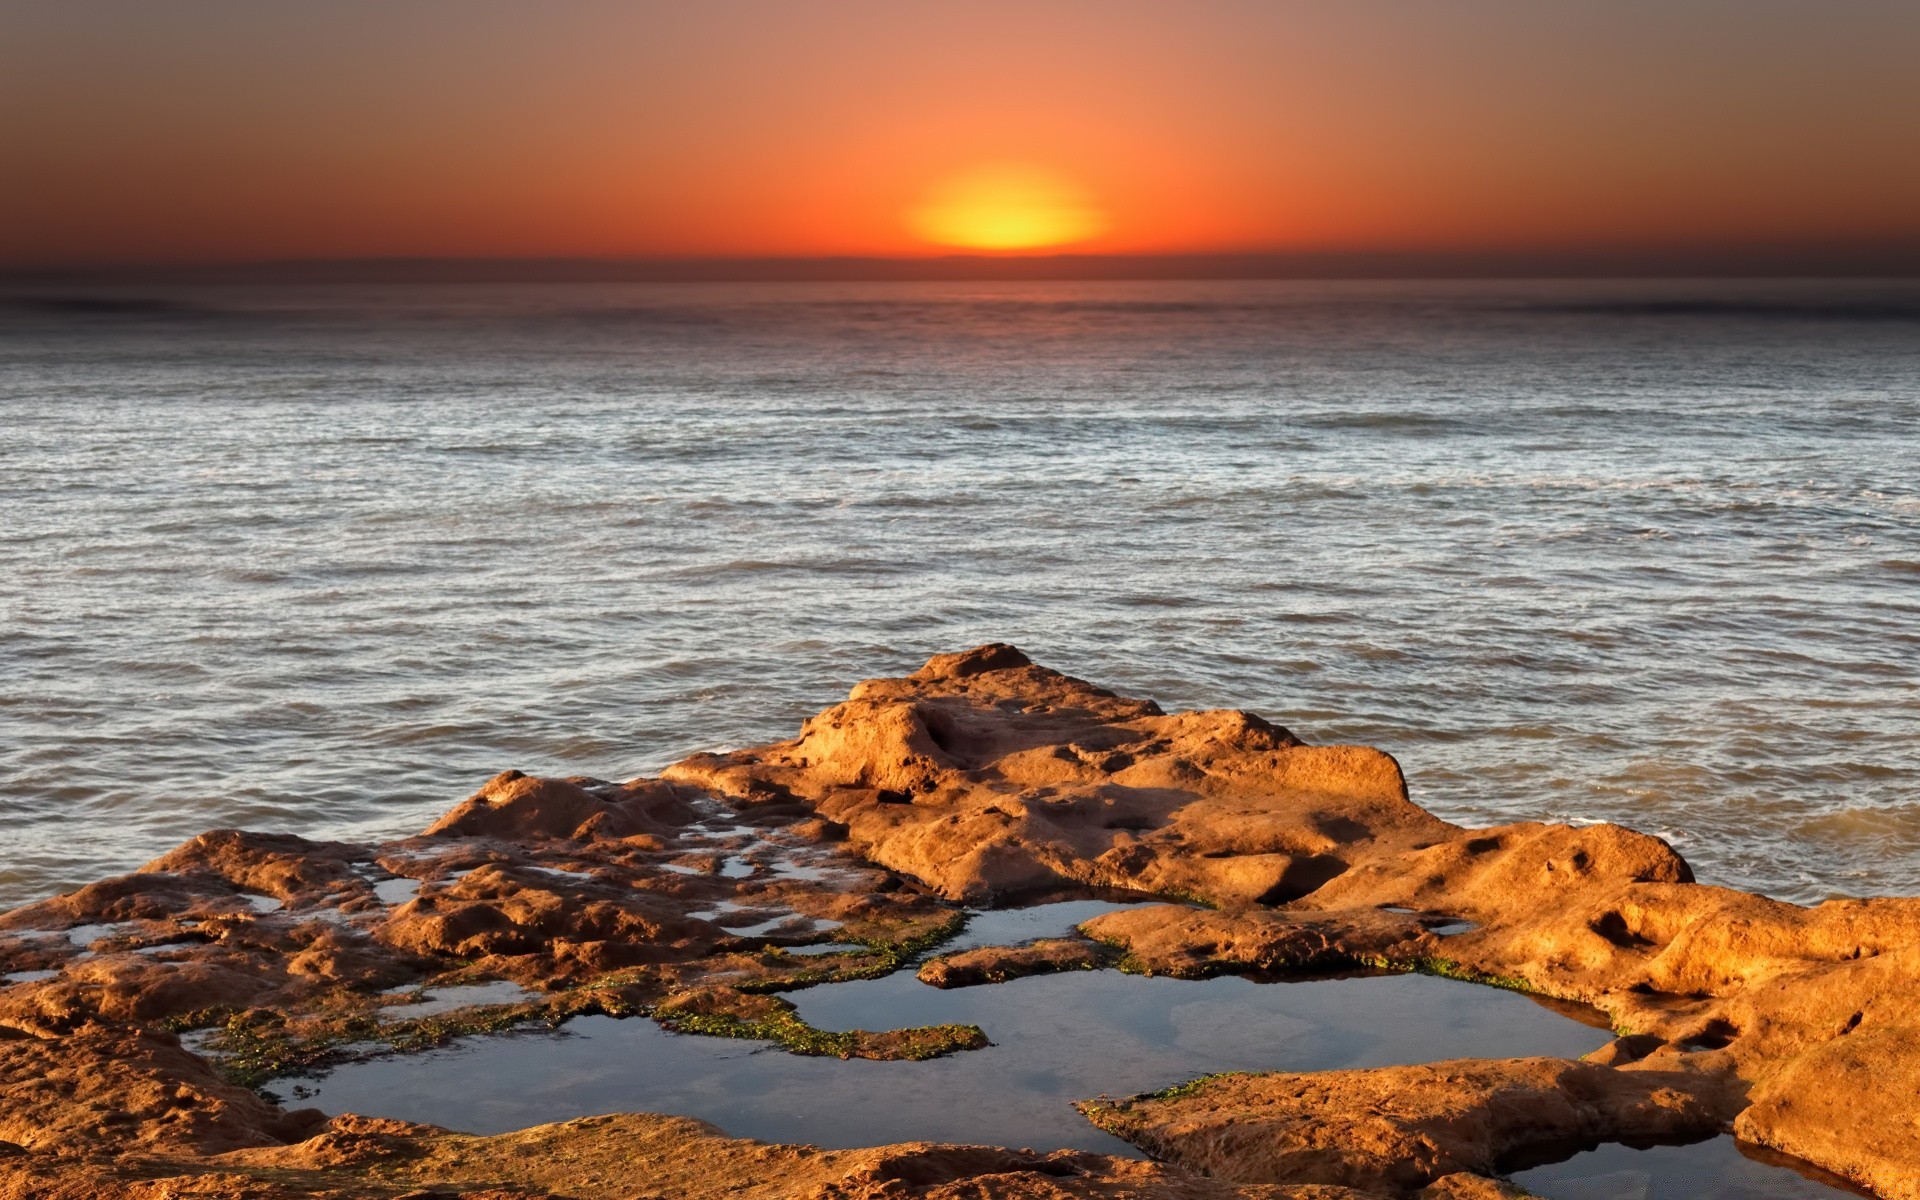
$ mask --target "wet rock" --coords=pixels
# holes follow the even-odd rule
[[[704,1123],[676,1117],[624,1114],[546,1125],[493,1137],[474,1137],[433,1130],[412,1131],[399,1137],[374,1134],[345,1145],[334,1128],[306,1143],[270,1150],[252,1150],[221,1156],[223,1166],[263,1172],[325,1171],[321,1178],[353,1178],[351,1171],[378,1163],[399,1192],[410,1183],[468,1196],[464,1189],[488,1185],[591,1200],[625,1200],[645,1196],[694,1200],[803,1198],[846,1200],[1069,1198],[1120,1200],[1373,1200],[1342,1188],[1242,1188],[1160,1165],[1080,1152],[1037,1153],[1011,1149],[914,1143],[870,1149],[830,1151],[729,1138]]]
[[[192,877],[149,873],[120,876],[90,884],[72,893],[43,900],[0,915],[0,931],[64,930],[83,925],[110,925],[139,920],[165,921],[231,911],[239,907],[238,891],[223,880],[203,874]]]
[[[1327,1183],[1408,1196],[1444,1177],[1463,1172],[1491,1175],[1515,1155],[1595,1141],[1696,1139],[1720,1129],[1720,1115],[1690,1092],[1686,1078],[1555,1059],[1522,1059],[1499,1062],[1459,1061],[1420,1066],[1317,1073],[1220,1076],[1172,1091],[1113,1104],[1089,1103],[1081,1107],[1095,1123],[1147,1149],[1157,1157],[1223,1180],[1241,1183]]]
[[[1920,1096],[1920,1026],[1910,1020],[1851,1029],[1808,1050],[1762,1080],[1750,1094],[1751,1104],[1734,1121],[1734,1131],[1740,1137],[1810,1161],[1888,1197],[1909,1198],[1920,1194],[1920,1125],[1911,1116],[1912,1097]],[[1910,1007],[1914,984],[1909,983],[1897,1002]]]
[[[1729,1123],[1740,1136],[1844,1173],[1896,1200],[1920,1199],[1920,900],[1838,900],[1807,908],[1699,884],[1666,842],[1614,826],[1519,825],[1464,830],[1413,805],[1394,759],[1368,747],[1309,745],[1245,711],[1170,713],[1035,665],[1010,646],[938,656],[904,679],[867,680],[784,743],[687,759],[658,779],[619,783],[500,774],[419,837],[371,846],[229,830],[204,834],[137,871],[0,915],[0,966],[26,976],[0,987],[0,1139],[28,1152],[0,1157],[0,1196],[366,1194],[373,1162],[394,1187],[582,1195],[1109,1196],[1488,1197],[1500,1158],[1556,1137],[1676,1137]],[[237,1085],[325,1063],[338,1046],[415,1047],[519,1021],[598,1011],[772,1041],[797,1052],[907,1058],[967,1050],[981,1034],[967,1026],[846,1034],[807,1029],[777,992],[898,970],[958,928],[950,901],[988,902],[1068,885],[1151,891],[1169,901],[1106,914],[1073,937],[934,958],[923,976],[946,987],[1107,963],[1172,975],[1372,968],[1425,970],[1596,1006],[1624,1036],[1585,1063],[1527,1059],[1220,1081],[1099,1109],[1108,1127],[1217,1178],[1110,1159],[929,1146],[837,1153],[733,1141],[687,1121],[628,1116],[479,1139],[420,1128],[339,1121],[314,1138],[313,1114],[286,1113]],[[527,990],[515,1004],[411,1018],[386,988],[509,980]],[[160,1027],[203,1029],[227,1077]],[[831,935],[847,953],[807,957],[778,950]],[[655,1157],[643,1173],[620,1157],[633,1141]],[[324,1175],[289,1188],[286,1170]]]
[[[1131,967],[1149,973],[1193,978],[1225,972],[1313,971],[1420,963],[1437,951],[1439,943],[1414,916],[1369,909],[1322,913],[1253,909],[1231,913],[1173,905],[1147,905],[1106,914],[1081,926],[1087,935],[1125,950]]]
[[[1028,976],[1074,970],[1087,970],[1111,965],[1116,957],[1109,948],[1084,938],[1041,939],[1018,947],[983,947],[934,958],[919,968],[918,978],[929,985],[942,988],[956,988],[1003,982]]]
[[[619,787],[584,778],[543,779],[508,770],[488,781],[478,792],[427,829],[425,837],[483,837],[522,842],[535,839],[615,840],[642,835],[663,835],[689,823],[695,817],[687,797],[674,787],[643,779]]]
[[[1522,1189],[1500,1180],[1468,1173],[1458,1173],[1443,1177],[1416,1194],[1418,1200],[1523,1200],[1531,1194]]]
[[[1915,994],[1920,901],[1835,901],[1809,909],[1693,883],[1688,865],[1662,840],[1617,827],[1524,823],[1480,831],[1451,827],[1410,805],[1391,759],[1360,747],[1305,747],[1290,733],[1240,713],[1167,714],[1035,666],[1003,646],[935,659],[910,678],[862,683],[848,701],[811,720],[793,742],[686,760],[668,773],[734,798],[776,790],[845,825],[861,852],[952,897],[978,899],[1069,881],[1126,886],[1209,901],[1219,910],[1143,909],[1103,917],[1086,931],[1125,948],[1138,968],[1182,974],[1374,964],[1439,971],[1599,1006],[1624,1030],[1659,1043],[1643,1060],[1685,1071],[1710,1107],[1759,1083],[1743,1135],[1873,1183],[1889,1195],[1920,1196],[1919,1102],[1910,1092],[1872,1109],[1808,1096],[1834,1087],[1812,1063],[1854,1058],[1895,1078],[1920,1051],[1920,1030],[1894,997]],[[1457,919],[1440,938],[1411,917],[1438,912]]]
[[[347,843],[315,842],[295,836],[220,829],[201,835],[141,868],[141,874],[164,874],[178,877],[213,876],[239,891],[277,898],[284,902],[342,891],[355,892],[364,889],[364,883],[352,872],[351,863],[365,851],[363,847]]]
[[[246,1089],[227,1084],[205,1060],[182,1049],[176,1036],[158,1031],[95,1027],[56,1037],[0,1036],[0,1138],[32,1151],[72,1155],[82,1152],[117,1154],[133,1151],[211,1154],[242,1147],[279,1144],[310,1129],[318,1114],[285,1112]]]
[[[762,794],[799,798],[810,810],[846,827],[853,846],[873,861],[917,878],[951,899],[981,902],[1073,883],[1185,894],[1223,905],[1297,898],[1341,875],[1357,852],[1376,853],[1444,839],[1456,830],[1408,801],[1399,768],[1389,756],[1362,746],[1312,747],[1250,713],[1228,711],[1164,714],[1149,701],[1129,700],[1030,663],[1009,648],[937,657],[913,677],[862,682],[848,700],[807,721],[796,740],[726,755],[698,755],[668,769],[667,778],[715,791],[746,807]]]
[[[983,1047],[989,1043],[983,1031],[971,1025],[939,1025],[887,1031],[823,1031],[804,1024],[791,1004],[774,996],[744,992],[731,986],[719,985],[682,990],[655,1008],[655,1017],[671,1030],[712,1035],[764,1039],[802,1055],[879,1060],[920,1060]]]

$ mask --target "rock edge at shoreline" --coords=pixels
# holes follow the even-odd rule
[[[1699,883],[1666,842],[1613,825],[1457,827],[1412,804],[1394,759],[1368,747],[1306,745],[1288,731],[1240,711],[1169,713],[1034,665],[1010,645],[936,657],[911,677],[865,681],[785,743],[689,758],[655,778],[619,784],[501,774],[419,836],[377,847],[226,830],[202,835],[138,871],[0,915],[0,1095],[0,1196],[623,1196],[785,1195],[1459,1197],[1509,1195],[1491,1176],[1507,1161],[1555,1145],[1628,1139],[1685,1140],[1723,1130],[1824,1167],[1894,1200],[1920,1200],[1920,915],[1916,899],[1836,900],[1809,909]],[[921,968],[939,986],[987,985],[1026,973],[1107,965],[1185,976],[1371,967],[1428,971],[1595,1006],[1621,1036],[1586,1060],[1475,1060],[1363,1071],[1232,1076],[1082,1109],[1162,1161],[930,1145],[830,1152],[741,1141],[678,1117],[600,1117],[480,1139],[408,1124],[283,1110],[241,1085],[334,1062],[366,1045],[405,1051],[471,1032],[592,1012],[650,1017],[678,1030],[770,1039],[797,1053],[904,1058],[963,1052],[984,1040],[970,1025],[846,1035],[807,1028],[778,992],[898,970],[956,928],[953,903],[990,904],[1074,887],[1116,888],[1166,897],[1087,921],[1083,937],[942,956]],[[483,1002],[447,1013],[409,1014],[418,991],[488,981]],[[182,1047],[183,1030],[195,1030],[215,1062]]]

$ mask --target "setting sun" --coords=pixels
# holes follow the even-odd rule
[[[1052,171],[1016,163],[981,166],[949,179],[932,189],[924,201],[906,213],[909,227],[925,241],[938,245],[986,251],[1012,251],[1059,246],[1085,241],[1107,230],[1108,218],[1077,185]]]

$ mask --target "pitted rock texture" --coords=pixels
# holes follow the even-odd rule
[[[1721,1123],[1713,1108],[1691,1093],[1687,1077],[1555,1059],[1536,1058],[1491,1062],[1469,1060],[1418,1066],[1316,1073],[1224,1076],[1208,1079],[1168,1095],[1081,1106],[1097,1124],[1170,1161],[1231,1182],[1321,1181],[1396,1195],[1410,1195],[1443,1177],[1464,1172],[1493,1174],[1518,1155],[1602,1141],[1688,1141],[1717,1132]]]
[[[723,1186],[774,1195],[1469,1197],[1500,1195],[1499,1157],[1547,1137],[1526,1120],[1580,1137],[1673,1136],[1711,1126],[1807,1159],[1900,1200],[1920,1198],[1920,900],[1840,900],[1808,909],[1694,883],[1685,862],[1661,840],[1614,826],[1459,828],[1412,804],[1395,761],[1368,747],[1317,747],[1244,711],[1169,713],[1034,665],[1010,646],[936,657],[912,677],[864,682],[785,743],[687,759],[658,778],[620,783],[501,774],[418,837],[375,846],[226,830],[203,835],[136,872],[0,915],[0,973],[29,973],[0,987],[0,1195],[397,1195],[424,1186],[467,1195],[706,1195],[713,1188],[667,1161],[709,1162]],[[1404,1068],[1391,1085],[1363,1072],[1246,1078],[1103,1107],[1116,1129],[1219,1178],[1093,1157],[918,1146],[840,1156],[728,1140],[687,1122],[631,1116],[476,1139],[413,1127],[285,1112],[241,1087],[372,1043],[404,1049],[515,1022],[597,1011],[776,1040],[796,1052],[911,1057],[978,1044],[971,1026],[846,1036],[805,1029],[776,992],[898,970],[956,926],[954,900],[984,904],[1066,886],[1121,888],[1163,899],[1088,921],[1080,938],[970,951],[927,963],[930,980],[951,986],[1103,964],[1176,975],[1364,968],[1429,970],[1596,1006],[1626,1035],[1584,1064],[1527,1059]],[[493,979],[517,982],[531,998],[451,1017],[410,1018],[419,989]],[[635,1136],[669,1149],[624,1167],[611,1147]],[[220,1067],[183,1048],[168,1029],[198,1030]],[[804,957],[782,949],[831,939],[848,952]],[[570,1155],[605,1175],[566,1175]]]
[[[1815,1097],[1829,1079],[1910,1078],[1919,1056],[1920,899],[1834,900],[1810,909],[1693,882],[1688,864],[1662,840],[1614,825],[1521,824],[1470,830],[1439,820],[1410,802],[1396,763],[1366,747],[1314,747],[1249,713],[1170,714],[1034,665],[1008,645],[937,657],[907,679],[867,681],[785,743],[683,761],[667,777],[711,788],[742,808],[794,806],[841,823],[860,852],[955,899],[1007,895],[1066,879],[1204,900],[1214,911],[1166,905],[1106,915],[1083,929],[1127,952],[1135,968],[1181,975],[1372,965],[1437,970],[1597,1006],[1628,1034],[1649,1065],[1693,1076],[1696,1091],[1746,1138],[1810,1160],[1890,1196],[1920,1200],[1920,1092],[1910,1088],[1869,1105]]]
[[[936,658],[907,679],[866,681],[846,701],[809,720],[794,741],[723,755],[698,755],[668,769],[666,778],[711,789],[738,805],[811,811],[845,826],[854,845],[872,861],[917,878],[950,899],[982,902],[1073,883],[1185,895],[1217,904],[1277,903],[1309,893],[1366,857],[1431,845],[1458,831],[1410,802],[1401,772],[1390,756],[1365,746],[1312,747],[1251,713],[1231,711],[1164,714],[1152,702],[1124,698],[1033,664],[1012,647],[997,645]]]
[[[1003,982],[1034,975],[1077,970],[1089,970],[1112,965],[1115,957],[1109,949],[1089,939],[1076,937],[1044,939],[1014,947],[981,947],[938,956],[923,964],[916,975],[922,982],[939,988],[956,988]]]
[[[52,1161],[37,1157],[0,1157],[0,1200],[165,1200],[170,1197],[201,1197],[207,1200],[288,1200],[315,1197],[393,1200],[631,1200],[643,1196],[713,1200],[1025,1200],[1372,1200],[1367,1195],[1336,1187],[1239,1187],[1156,1164],[1076,1152],[1038,1153],[998,1148],[914,1143],[871,1149],[830,1151],[728,1138],[704,1123],[676,1117],[628,1113],[547,1125],[491,1137],[474,1137],[401,1121],[339,1117],[305,1141],[190,1160]],[[1463,1199],[1476,1193],[1448,1192],[1431,1200]]]
[[[202,835],[138,871],[0,915],[0,965],[9,970],[55,970],[54,976],[0,988],[0,1026],[48,1036],[100,1021],[197,1024],[198,1014],[354,1008],[404,1017],[380,992],[440,978],[502,978],[554,993],[623,971],[618,990],[628,1004],[657,1000],[718,970],[739,983],[796,969],[778,949],[838,936],[853,954],[832,956],[830,969],[871,970],[881,959],[863,953],[862,938],[880,945],[942,927],[953,919],[952,909],[845,855],[811,821],[736,817],[688,791],[649,781],[617,786],[588,780],[539,780],[508,771],[419,837],[379,846],[314,842],[290,836],[224,831]]]
[[[317,1112],[285,1113],[250,1090],[227,1084],[205,1060],[182,1049],[177,1037],[165,1032],[91,1025],[65,1037],[39,1038],[13,1031],[0,1031],[0,1138],[25,1153],[19,1157],[66,1153],[79,1146],[113,1146],[121,1150],[208,1154],[252,1146],[275,1145],[304,1135],[323,1120]]]

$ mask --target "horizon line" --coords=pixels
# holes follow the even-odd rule
[[[1310,251],[1001,255],[957,254],[912,257],[875,255],[654,257],[563,255],[523,256],[382,255],[170,263],[0,266],[0,284],[235,283],[944,282],[1419,279],[1730,278],[1832,278],[1895,279],[1920,277],[1920,241],[1907,245],[1676,249],[1648,248],[1542,250]]]

